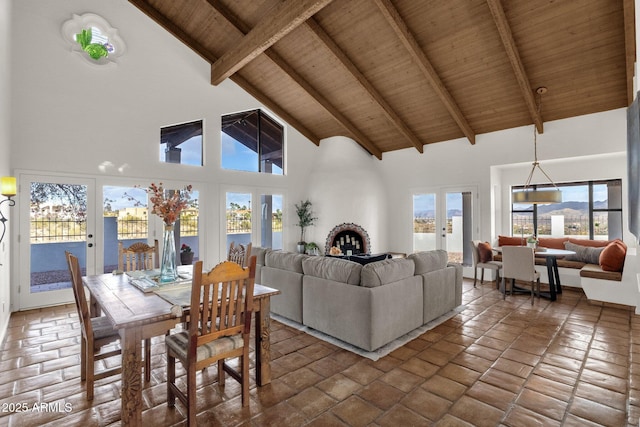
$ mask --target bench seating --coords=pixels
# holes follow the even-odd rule
[[[581,287],[589,300],[631,306],[635,308],[636,314],[640,314],[640,295],[638,288],[636,252],[633,248],[629,249],[622,243],[626,251],[621,268],[617,271],[607,271],[611,268],[604,269],[601,265],[579,261],[562,259],[557,259],[562,286]],[[605,247],[614,241],[603,241],[567,238],[539,238],[540,246],[559,249],[565,249],[564,242],[570,242],[582,246]],[[520,245],[523,240],[519,237],[499,236],[498,246],[511,245]],[[537,257],[535,261],[544,282],[546,277],[546,260],[542,257]],[[493,258],[499,260],[501,256],[497,255]]]

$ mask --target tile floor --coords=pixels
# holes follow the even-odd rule
[[[640,322],[630,309],[589,304],[581,291],[566,290],[555,303],[538,299],[532,307],[527,295],[508,296],[505,302],[489,282],[475,290],[471,281],[464,280],[463,302],[468,307],[456,316],[375,363],[273,321],[272,334],[272,384],[258,388],[252,383],[250,408],[241,408],[239,385],[229,377],[224,388],[217,386],[215,368],[199,375],[200,388],[198,392],[198,425],[243,426],[542,426],[637,426],[640,415]],[[13,314],[0,354],[0,426],[120,426],[119,378],[114,376],[97,382],[95,401],[86,402],[79,376],[79,327],[73,304]],[[147,426],[185,425],[183,408],[178,402],[173,410],[166,407],[165,368],[163,336],[154,340],[152,380],[145,387],[143,420]]]

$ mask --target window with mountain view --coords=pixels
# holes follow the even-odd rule
[[[283,175],[283,155],[284,127],[259,109],[222,116],[222,131],[221,135],[222,147],[222,168],[227,169],[278,175]]]
[[[557,184],[562,194],[563,203],[549,204],[512,204],[512,235],[525,237],[533,235],[540,237],[568,237],[601,240],[609,240],[622,237],[622,187],[621,180],[616,180],[591,181]],[[534,186],[538,189],[554,188],[551,184]],[[514,186],[512,192],[524,190],[522,186]]]

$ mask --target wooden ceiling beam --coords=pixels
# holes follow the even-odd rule
[[[264,52],[267,57],[302,88],[338,122],[342,127],[353,135],[357,143],[370,153],[380,159],[382,159],[382,151],[358,128],[327,99],[307,81],[277,53],[270,49]],[[219,14],[227,20],[230,25],[241,35],[247,34],[250,30],[247,24],[241,21],[238,17],[233,14],[218,0],[208,0],[208,2]],[[240,75],[234,74],[232,79]],[[293,123],[283,117],[288,122],[293,125]]]
[[[426,78],[445,107],[471,144],[475,144],[475,134],[463,114],[456,102],[447,89],[434,68],[419,45],[417,41],[396,9],[393,5],[390,0],[374,0],[376,4],[388,23],[407,50]]]
[[[532,89],[518,50],[500,0],[487,0],[488,5],[501,40],[506,52],[530,115],[539,133],[544,133],[544,128],[543,121]]]
[[[148,16],[172,34],[208,62],[213,64],[217,58],[203,46],[170,21],[144,0],[128,0]],[[239,75],[235,75],[230,78],[233,81],[264,105],[288,123],[316,145],[320,145],[320,138],[312,132],[298,120],[291,116],[287,111],[264,94]]]
[[[217,85],[236,72],[279,40],[331,2],[333,0],[293,0],[281,2],[272,8],[249,33],[244,36],[234,48],[228,51],[212,64],[211,71],[211,84]]]
[[[423,153],[423,144],[371,83],[356,66],[346,54],[322,28],[312,16],[306,21],[305,25],[330,51],[365,90],[373,101],[381,108],[387,118],[398,131],[405,136],[420,153]]]
[[[625,41],[626,78],[627,88],[627,105],[630,105],[633,101],[635,95],[633,90],[634,82],[634,77],[636,57],[636,50],[635,17],[635,7],[634,0],[623,0],[624,23]]]

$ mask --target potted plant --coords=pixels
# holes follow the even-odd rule
[[[300,238],[297,245],[297,251],[300,253],[304,253],[306,248],[306,244],[304,240],[305,233],[305,229],[310,226],[315,224],[314,223],[317,218],[313,216],[312,209],[312,204],[309,200],[305,200],[300,202],[299,204],[295,204],[296,212],[298,217],[298,221],[297,226],[299,226],[301,231]]]
[[[182,265],[190,265],[194,262],[193,261],[194,254],[191,249],[188,245],[183,243],[181,246],[180,253],[180,257]]]
[[[527,246],[536,249],[538,245],[538,240],[536,236],[534,235],[531,236],[527,238]]]
[[[315,242],[311,242],[306,244],[306,253],[309,255],[319,255],[319,247]]]

